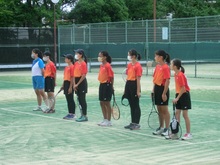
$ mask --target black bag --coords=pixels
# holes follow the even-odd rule
[[[179,132],[179,123],[176,119],[175,117],[174,117],[171,122],[170,125],[171,130],[172,134],[175,134]]]

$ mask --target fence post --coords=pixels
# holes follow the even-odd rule
[[[108,45],[108,39],[109,41],[108,34],[108,21],[106,24],[106,42]]]
[[[146,77],[148,74],[148,67],[147,63],[149,59],[149,40],[148,27],[148,20],[144,20],[146,21],[145,27],[146,26],[145,28],[146,32],[146,38],[145,51],[146,55],[145,53],[146,59]]]
[[[199,18],[195,17],[195,42],[197,42],[198,38],[197,39],[198,33],[197,35],[198,31],[197,27],[198,25],[198,21],[197,23],[198,19]]]
[[[91,42],[91,24],[89,24],[89,45]]]
[[[127,30],[127,21],[125,21],[125,43],[127,43],[127,33],[128,35]]]

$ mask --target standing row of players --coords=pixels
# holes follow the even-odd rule
[[[168,109],[170,76],[170,67],[174,71],[176,94],[172,102],[176,105],[176,117],[179,122],[180,120],[181,111],[185,120],[186,129],[186,133],[183,138],[186,140],[192,138],[192,135],[190,131],[190,121],[188,115],[188,109],[191,109],[190,91],[185,74],[184,73],[185,71],[179,59],[173,59],[170,63],[170,56],[163,50],[159,50],[155,52],[155,60],[157,63],[153,76],[153,87],[152,91],[155,97],[155,104],[157,107],[159,114],[159,119],[160,127],[153,132],[154,135],[172,136],[169,131],[170,117]],[[86,78],[87,70],[87,59],[83,49],[75,50],[75,57],[69,54],[64,56],[67,65],[64,70],[63,83],[62,88],[67,101],[68,113],[63,119],[73,120],[74,119],[78,122],[83,122],[88,121],[86,95],[88,87]],[[55,111],[54,107],[42,109],[42,99],[44,100],[46,105],[48,105],[47,100],[54,97],[54,90],[56,79],[56,68],[54,64],[51,60],[51,56],[50,52],[43,52],[43,58],[40,49],[33,49],[31,56],[34,60],[32,66],[32,79],[33,85],[37,98],[38,106],[34,111],[42,111],[45,113],[54,113]],[[123,127],[126,129],[135,130],[140,129],[140,124],[141,111],[139,103],[139,100],[141,96],[141,84],[140,82],[142,74],[142,67],[138,61],[142,58],[139,53],[133,49],[128,52],[127,58],[129,61],[126,72],[127,75],[124,93],[129,102],[131,115],[131,123]],[[114,73],[111,66],[112,59],[111,58],[107,51],[101,51],[98,55],[98,61],[101,63],[98,78],[100,83],[99,90],[99,100],[103,115],[103,120],[97,125],[102,126],[112,126],[111,117],[111,109],[110,102],[112,97],[112,93],[114,89]],[[80,118],[76,118],[75,111],[74,92],[76,93],[82,110]],[[43,61],[47,62],[45,67]]]

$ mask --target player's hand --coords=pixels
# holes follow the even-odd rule
[[[141,92],[137,92],[137,97],[140,98],[141,96]]]
[[[177,104],[177,103],[179,99],[177,98],[175,98],[172,102],[174,103],[172,104]]]
[[[167,101],[167,95],[166,94],[162,94],[162,98],[163,102]]]
[[[71,94],[72,92],[72,88],[69,88],[68,90],[68,94]]]
[[[77,91],[78,85],[76,83],[73,88],[74,88],[74,91]]]

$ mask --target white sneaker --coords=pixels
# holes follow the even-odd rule
[[[33,109],[33,111],[42,111],[42,109],[39,105],[37,108]]]
[[[105,118],[104,120],[96,125],[101,126],[101,124],[103,124],[106,120]]]
[[[186,133],[182,138],[182,140],[187,140],[192,139],[192,134],[190,133]]]
[[[165,136],[165,139],[170,139],[175,140],[179,139],[178,134],[178,133],[174,134],[171,134],[167,136]]]
[[[108,120],[107,122],[108,122],[107,126],[112,126],[112,122]]]
[[[165,129],[159,127],[159,129],[158,127],[154,133],[153,131],[153,135],[161,135],[164,130]]]
[[[161,136],[169,136],[170,132],[169,133],[169,129],[165,128],[163,132],[162,131]]]
[[[109,126],[109,122],[106,118],[105,121],[100,124],[100,126]]]
[[[47,107],[46,107],[42,109],[41,107],[42,112],[46,113],[46,111],[47,113],[50,109]]]

